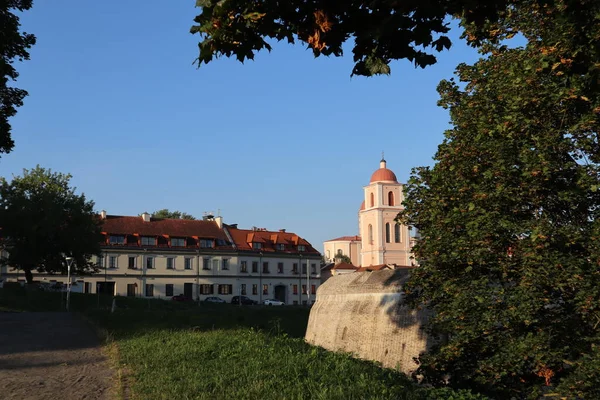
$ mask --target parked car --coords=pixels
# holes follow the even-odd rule
[[[275,299],[267,299],[263,301],[263,304],[266,305],[273,306],[273,305],[277,306],[281,306],[285,305],[285,303],[279,300]]]
[[[194,300],[190,297],[186,296],[182,294],[178,294],[180,295],[172,296],[171,300],[173,301],[182,302],[190,302]]]
[[[204,299],[204,302],[215,303],[226,303],[226,301],[218,297],[214,296],[210,297],[208,297]]]
[[[253,305],[257,304],[257,302],[245,296],[234,296],[231,301],[231,304],[240,304],[240,300],[242,305]]]

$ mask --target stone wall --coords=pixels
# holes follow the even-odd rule
[[[403,269],[362,272],[332,276],[317,290],[317,300],[311,310],[305,340],[314,345],[321,346],[329,350],[349,352],[357,357],[379,362],[385,367],[398,369],[407,374],[413,373],[417,366],[413,359],[426,349],[428,345],[427,336],[421,327],[427,318],[427,312],[412,310],[402,304],[401,288],[409,275],[410,268]]]

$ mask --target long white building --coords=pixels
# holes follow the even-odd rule
[[[320,283],[320,268],[321,255],[309,242],[295,234],[284,230],[270,231],[263,228],[238,229],[236,225],[224,225],[222,217],[208,217],[201,220],[157,219],[144,212],[141,216],[124,216],[108,215],[103,211],[100,215],[103,221],[102,255],[96,259],[99,270],[97,274],[72,277],[76,290],[88,293],[104,293],[122,296],[152,297],[167,298],[181,294],[199,301],[211,296],[217,296],[229,302],[234,295],[243,295],[259,302],[269,298],[276,298],[288,304],[309,304],[314,302],[317,289]],[[25,281],[24,273],[3,265],[1,273],[6,281]],[[49,283],[56,282],[66,283],[67,276],[37,273],[33,275],[36,281]]]

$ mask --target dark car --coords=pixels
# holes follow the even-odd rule
[[[240,304],[240,300],[242,305],[253,305],[257,304],[257,302],[245,296],[234,296],[231,301],[231,304]]]
[[[172,296],[171,300],[173,301],[182,302],[191,302],[194,300],[190,297],[186,296],[182,294],[178,294],[180,295]]]

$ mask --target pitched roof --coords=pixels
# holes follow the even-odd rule
[[[297,245],[305,245],[305,250],[300,253],[321,255],[309,242],[292,232],[286,232],[278,231],[278,232],[263,230],[253,230],[239,229],[229,225],[225,225],[238,250],[256,251],[269,252],[298,253]],[[262,248],[258,250],[252,248],[252,243],[262,243]],[[285,250],[277,250],[274,244],[285,244]]]
[[[359,268],[349,263],[343,263],[343,262],[333,266],[331,269],[334,270],[356,270]]]
[[[145,222],[142,217],[126,216],[107,215],[103,222],[102,231],[108,234],[113,234],[130,235],[137,234],[143,236],[158,236],[167,235],[173,237],[192,237],[212,239],[221,239],[227,241],[227,236],[221,227],[220,229],[215,221],[171,219],[150,218],[150,222]]]
[[[359,267],[356,272],[371,271],[379,271],[389,269],[393,270],[398,269],[409,269],[416,268],[413,266],[402,266],[394,264],[380,264],[378,265],[372,265],[363,267]]]
[[[356,235],[357,236],[344,236],[326,241],[326,242],[341,241],[361,241],[361,237]]]

